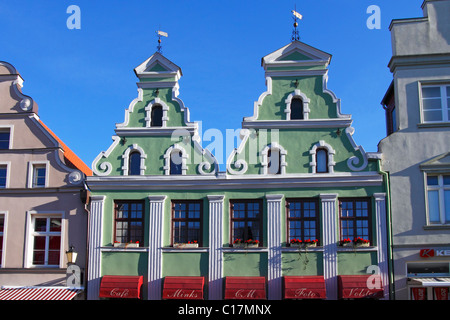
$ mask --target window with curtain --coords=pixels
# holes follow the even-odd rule
[[[231,244],[238,239],[243,241],[252,240],[258,240],[260,246],[263,240],[262,237],[262,218],[263,212],[261,200],[230,200],[231,210]]]

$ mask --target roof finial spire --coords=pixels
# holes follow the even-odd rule
[[[303,16],[299,13],[296,11],[296,7],[295,5],[295,10],[292,10],[294,22],[293,27],[294,25],[294,28],[292,32],[292,35],[291,40],[294,41],[299,41],[300,39],[299,33],[297,29],[298,25],[298,19],[302,19]]]
[[[158,53],[162,53],[161,38],[161,36],[168,37],[168,33],[158,30],[159,31],[156,31],[157,36],[158,34],[158,42],[157,51]]]

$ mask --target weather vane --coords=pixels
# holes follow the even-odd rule
[[[292,37],[291,40],[294,41],[299,41],[300,39],[299,33],[297,28],[298,26],[298,19],[302,19],[303,16],[299,13],[296,10],[296,6],[294,11],[293,9],[292,12],[294,21],[294,25],[293,23],[294,28],[292,33]]]
[[[161,38],[161,36],[168,37],[168,33],[158,30],[157,32],[156,30],[156,33],[158,37],[158,42],[157,51],[160,53],[162,53]]]

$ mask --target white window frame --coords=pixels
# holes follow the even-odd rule
[[[5,187],[0,187],[0,189],[6,189],[10,188],[10,173],[11,163],[8,161],[4,161],[0,162],[0,167],[5,166],[6,166],[6,182]]]
[[[450,175],[450,172],[446,173],[434,173],[424,173],[425,196],[425,200],[427,219],[427,226],[431,226],[450,225],[450,219],[446,222],[445,211],[445,201],[444,203],[445,198],[444,191],[450,191],[450,185],[444,185],[443,178],[444,175]],[[438,191],[439,211],[440,223],[432,222],[430,221],[430,217],[429,202],[428,195],[429,191]],[[428,186],[427,176],[438,176],[438,186]]]
[[[28,188],[45,188],[49,186],[49,161],[31,161],[33,162],[29,162],[28,171]],[[35,172],[35,168],[37,168],[38,167],[45,167],[46,172],[45,173],[45,185],[43,186],[34,186]]]
[[[2,258],[0,262],[0,268],[4,268],[5,266],[6,247],[7,239],[7,233],[8,215],[8,211],[0,211],[0,216],[3,216],[4,218],[4,228],[3,232],[0,232],[0,233],[3,237],[3,244],[1,249],[3,254],[2,253]]]
[[[448,100],[450,96],[447,96],[447,87],[450,87],[450,83],[429,83],[423,82],[425,83],[420,83],[419,87],[420,109],[421,124],[433,124],[446,123],[450,123],[449,111],[450,105],[448,105]],[[423,96],[423,88],[440,88],[441,109],[442,119],[438,121],[425,121],[425,111],[423,106],[423,102],[425,98]]]
[[[25,244],[25,268],[63,268],[64,260],[64,248],[66,229],[66,221],[64,212],[47,212],[27,211],[27,217],[26,226],[27,230]],[[40,235],[34,231],[35,219],[38,218],[61,218],[61,232],[56,232],[52,233],[48,232],[47,234],[52,235],[60,235],[60,257],[58,265],[50,265],[46,264],[42,265],[34,265],[33,262],[34,240],[34,236]]]

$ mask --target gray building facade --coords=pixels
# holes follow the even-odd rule
[[[409,19],[393,20],[390,26],[392,41],[392,57],[388,65],[393,75],[393,81],[381,103],[386,111],[387,136],[379,144],[379,150],[383,155],[382,167],[390,179],[390,212],[392,232],[392,269],[393,281],[391,289],[396,300],[448,300],[450,283],[450,81],[450,0],[425,0],[422,5],[423,17]]]

